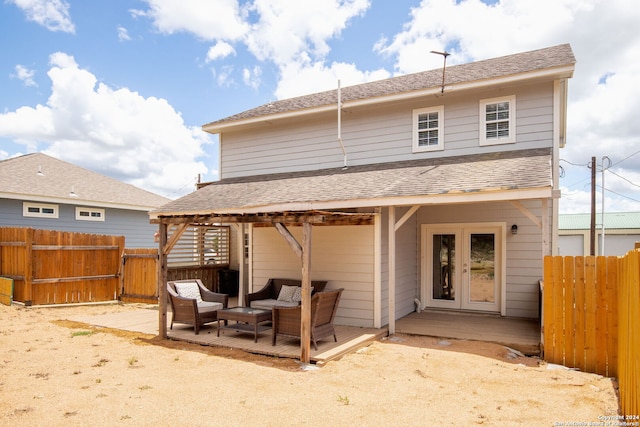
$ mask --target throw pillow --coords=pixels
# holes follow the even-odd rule
[[[192,299],[196,299],[197,303],[203,302],[197,282],[182,282],[180,283],[175,283],[176,293],[180,296],[186,298]]]
[[[278,301],[293,302],[292,298],[294,294],[296,286],[292,286],[284,285],[281,288],[280,292],[277,299]]]
[[[302,292],[301,287],[296,287],[295,291],[292,297],[292,301],[295,302],[301,302],[302,295],[301,292]],[[311,293],[313,294],[314,287],[311,287]]]

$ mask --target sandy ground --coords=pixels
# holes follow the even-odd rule
[[[0,425],[13,426],[110,426],[114,425],[153,426],[287,426],[421,426],[516,425],[533,426],[590,425],[619,412],[615,381],[596,375],[563,369],[532,358],[516,357],[504,347],[486,343],[398,335],[382,340],[320,368],[300,365],[296,361],[252,355],[236,350],[211,348],[171,341],[162,341],[152,336],[94,327],[66,320],[74,316],[137,309],[122,305],[54,308],[5,307],[0,305]]]

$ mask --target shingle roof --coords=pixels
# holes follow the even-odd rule
[[[510,76],[542,70],[564,67],[574,65],[576,61],[569,43],[557,46],[485,60],[459,65],[446,67],[446,85],[452,85]],[[367,99],[393,95],[432,88],[440,88],[442,83],[442,68],[341,88],[341,99],[343,103],[351,101]],[[273,102],[209,123],[203,127],[210,127],[263,116],[268,116],[329,105],[335,105],[337,101],[337,89]]]
[[[136,210],[149,210],[167,203],[170,199],[163,197],[131,185],[41,153],[34,153],[0,161],[0,197],[16,196],[27,200],[55,199],[60,200],[66,200],[74,204],[84,203],[96,206],[106,206],[119,207]],[[77,197],[70,196],[71,190]]]
[[[550,148],[506,152],[368,165],[310,171],[225,179],[211,184],[167,204],[152,212],[151,216],[226,213],[242,213],[248,211],[272,212],[271,206],[298,206],[321,203],[325,210],[349,200],[349,207],[371,206],[372,200],[382,206],[389,204],[391,198],[419,196],[431,196],[458,193],[470,193],[540,188],[551,188]]]

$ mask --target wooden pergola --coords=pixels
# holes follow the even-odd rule
[[[150,221],[159,225],[159,261],[158,265],[159,301],[159,334],[162,338],[167,339],[167,256],[188,227],[209,227],[213,225],[228,224],[261,224],[267,226],[274,226],[300,260],[302,273],[301,328],[301,351],[300,360],[304,363],[310,363],[311,288],[311,251],[312,231],[313,225],[369,225],[373,224],[375,212],[323,211],[301,211],[295,212],[235,213],[182,214],[168,215],[160,215]],[[292,226],[302,226],[302,243],[298,241],[288,229]],[[168,232],[170,227],[176,227],[175,231],[169,236]]]

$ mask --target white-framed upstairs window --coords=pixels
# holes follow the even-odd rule
[[[28,202],[23,202],[23,216],[26,217],[48,218],[57,219],[59,216],[59,209],[58,205],[38,203]]]
[[[413,110],[413,152],[435,151],[444,149],[444,106],[431,107],[418,109]]]
[[[76,207],[75,210],[75,219],[81,221],[105,221],[105,210],[98,208]]]
[[[516,131],[515,127],[516,119],[516,99],[515,94],[511,96],[480,100],[480,136],[479,145],[489,145],[511,143],[516,143]]]

